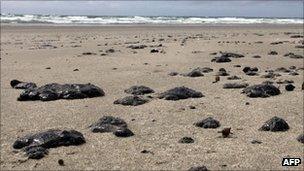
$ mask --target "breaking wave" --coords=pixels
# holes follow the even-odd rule
[[[1,23],[38,23],[61,24],[303,24],[303,18],[257,18],[235,17],[195,17],[161,16],[107,16],[81,16],[59,15],[29,15],[7,14],[1,14]]]

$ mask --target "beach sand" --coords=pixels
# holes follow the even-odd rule
[[[297,167],[281,167],[283,157],[303,157],[303,145],[295,139],[303,132],[303,70],[296,70],[300,74],[294,76],[279,71],[281,76],[274,79],[260,78],[266,74],[265,70],[294,66],[298,69],[303,67],[303,59],[295,59],[282,56],[290,52],[303,55],[303,48],[295,48],[303,38],[291,38],[292,35],[303,35],[302,25],[191,26],[148,26],[144,25],[130,26],[47,26],[1,25],[1,170],[35,169],[44,170],[91,170],[95,169],[118,170],[186,170],[191,167],[203,165],[212,170],[299,169],[303,169],[303,164]],[[106,95],[101,97],[72,100],[59,100],[46,102],[38,101],[16,101],[21,91],[14,89],[9,85],[12,79],[33,82],[40,86],[50,83],[91,83],[102,88]],[[74,129],[83,133],[87,143],[79,146],[69,146],[49,149],[49,154],[39,160],[27,159],[23,151],[13,149],[12,145],[17,138],[32,133],[53,129]],[[153,89],[156,94],[178,86],[185,86],[203,93],[205,97],[173,101],[161,99],[153,99],[148,103],[137,106],[126,106],[112,104],[117,99],[127,96],[124,90],[134,85],[144,85]],[[267,80],[275,81],[284,80],[294,80],[295,91],[285,91],[285,84],[274,84],[282,90],[280,95],[263,98],[251,98],[241,93],[243,89],[223,89],[223,84],[230,82],[245,82],[250,85],[259,84]],[[106,114],[124,119],[135,135],[127,138],[119,138],[110,133],[92,133],[87,127]],[[290,129],[284,132],[258,131],[263,123],[274,116],[282,117],[289,125]],[[211,61],[216,55],[209,54],[218,51],[244,54],[244,58],[232,58],[230,63],[216,63]],[[168,76],[170,72],[186,73],[197,67],[209,67],[214,70],[202,77]],[[210,116],[220,121],[221,125],[218,129],[205,129],[194,126],[193,124]],[[225,68],[231,76],[238,75],[242,80],[229,80],[222,75],[219,82],[213,83],[216,74],[220,68]],[[258,67],[258,76],[247,76],[242,70],[245,66]],[[232,138],[220,138],[218,131],[231,126]],[[177,141],[184,136],[192,137],[195,143],[182,144]],[[132,44],[140,44],[149,46],[143,49],[134,50],[126,47]],[[163,50],[163,53],[150,53],[151,49]],[[58,164],[58,159],[64,159],[65,167]],[[282,44],[273,45],[269,44],[278,41],[287,41]],[[251,140],[260,140],[262,144],[252,144]],[[279,55],[267,55],[271,51],[276,51]],[[114,48],[114,53],[105,53],[105,51]],[[92,52],[92,55],[83,55],[84,52]],[[140,153],[144,150],[152,151],[150,153]],[[162,47],[149,47],[151,45],[158,46],[160,43]],[[252,58],[258,54],[262,58]],[[195,106],[195,110],[188,107]],[[180,44],[185,40],[184,46]]]

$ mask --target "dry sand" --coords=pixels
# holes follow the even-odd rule
[[[303,165],[289,168],[281,166],[282,158],[287,156],[303,158],[303,145],[295,139],[303,130],[303,92],[301,88],[303,81],[303,70],[298,71],[299,75],[293,76],[283,73],[274,81],[292,79],[296,88],[291,93],[285,90],[284,85],[280,85],[281,95],[266,98],[250,98],[241,93],[242,89],[222,89],[223,83],[231,82],[224,77],[217,83],[212,83],[219,68],[224,68],[232,75],[240,76],[242,81],[252,85],[269,79],[259,77],[265,74],[265,70],[281,67],[288,68],[293,65],[299,68],[303,67],[303,59],[293,59],[283,56],[287,52],[303,55],[303,49],[294,47],[300,44],[301,38],[292,38],[283,32],[291,32],[303,35],[302,25],[216,26],[83,26],[17,26],[1,25],[1,170],[34,169],[72,170],[76,169],[155,170],[186,170],[193,166],[205,165],[209,169],[217,170],[222,169],[231,170],[256,169],[303,169]],[[92,83],[102,88],[107,94],[103,97],[75,100],[60,100],[47,102],[35,101],[19,102],[17,98],[21,91],[11,88],[9,83],[13,79],[36,82],[39,86],[49,83]],[[79,146],[59,147],[50,150],[48,155],[40,160],[26,159],[23,152],[14,150],[11,146],[18,137],[52,128],[74,129],[83,133],[87,142]],[[133,107],[112,104],[114,100],[128,95],[123,91],[133,85],[144,85],[152,88],[158,93],[179,86],[185,86],[201,92],[206,96],[202,98],[171,101],[155,99],[148,103]],[[104,115],[116,116],[125,120],[136,136],[126,138],[119,138],[110,133],[91,133],[87,127]],[[279,116],[286,120],[291,128],[285,132],[263,132],[258,130],[262,123],[274,116]],[[167,74],[173,71],[185,73],[196,67],[210,67],[215,70],[202,77],[193,78],[180,76],[171,76]],[[233,58],[231,63],[215,63],[210,61],[214,56],[209,53],[220,51],[233,52],[243,54],[244,58]],[[211,116],[221,121],[221,127],[216,129],[204,129],[195,127],[193,123]],[[162,44],[165,53],[150,53],[151,47],[138,50],[126,48],[128,42],[136,42],[140,44],[152,45]],[[259,67],[259,76],[248,76],[241,71],[246,66]],[[232,127],[232,138],[219,138],[218,131],[226,127]],[[177,141],[184,136],[190,136],[196,141],[191,144],[181,144]],[[113,48],[116,52],[101,56],[102,51]],[[187,35],[195,38],[188,38],[184,46],[179,45]],[[66,166],[58,166],[58,159],[63,159]],[[289,41],[282,44],[270,45],[274,41]],[[278,51],[278,55],[267,55],[270,50]],[[43,44],[54,45],[58,48],[47,47],[41,48]],[[263,144],[252,144],[251,140],[260,140]],[[84,52],[93,52],[97,55],[80,55]],[[142,154],[141,150],[148,150],[154,153]],[[241,69],[232,66],[237,64],[242,65]],[[194,105],[197,109],[189,109],[190,105]],[[251,58],[259,54],[262,58]],[[82,47],[70,47],[78,44]],[[191,51],[202,51],[196,54]],[[234,41],[241,41],[236,45]],[[80,71],[73,71],[76,67]]]

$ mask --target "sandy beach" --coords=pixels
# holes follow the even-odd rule
[[[290,53],[303,56],[303,25],[239,25],[205,26],[201,25],[185,26],[148,25],[100,26],[10,25],[1,25],[1,170],[142,170],[187,170],[192,167],[204,165],[211,170],[253,170],[264,169],[271,170],[294,169],[299,170],[303,169],[303,164],[297,167],[282,167],[283,157],[294,157],[303,158],[304,146],[296,139],[303,131],[303,58],[294,58],[284,55]],[[75,83],[82,84],[91,83],[103,89],[105,96],[99,97],[69,100],[39,101],[16,101],[22,90],[11,88],[10,81],[14,79],[36,83],[38,87],[50,83]],[[50,129],[73,129],[82,133],[87,143],[77,146],[67,146],[49,149],[49,153],[40,160],[28,159],[22,150],[17,150],[12,147],[17,138],[33,133],[44,131]],[[111,133],[92,133],[88,127],[103,116],[114,116],[124,120],[135,135],[127,138],[116,137]],[[281,94],[264,98],[251,98],[242,93],[242,89],[224,89],[223,84],[236,82],[251,85],[260,84],[265,81],[272,81],[274,86],[279,87]],[[143,85],[151,88],[156,92],[151,94],[153,98],[144,104],[136,106],[126,106],[112,103],[117,99],[129,96],[123,91],[135,85]],[[202,93],[204,97],[179,100],[175,101],[155,98],[160,93],[182,85]],[[258,131],[267,120],[275,116],[282,118],[289,124],[289,130],[280,132]],[[196,128],[195,123],[208,117],[212,117],[221,123],[220,127],[213,129]],[[215,57],[220,56],[220,52],[229,52],[245,55],[240,58],[230,58],[231,62],[219,63],[210,61]],[[214,70],[199,77],[189,77],[184,75],[198,67],[208,67]],[[228,138],[222,138],[219,131],[230,126],[233,134]],[[247,75],[243,72],[244,67],[257,67],[258,71],[253,76]],[[295,87],[294,91],[285,91],[284,80],[292,80]],[[224,68],[229,75],[220,77],[219,82],[213,83],[220,68]],[[183,144],[178,141],[183,137],[192,137],[195,143]],[[264,78],[268,70],[272,70],[281,75],[273,78]],[[127,48],[131,45],[146,45],[141,49]],[[227,80],[231,76],[239,76],[239,80]],[[64,167],[58,164],[59,159],[64,160]],[[169,76],[170,72],[177,72],[177,76]],[[153,48],[157,53],[150,53]],[[278,53],[271,55],[271,50]],[[281,67],[290,71],[284,72]],[[253,140],[261,142],[253,144]],[[260,58],[252,57],[259,54]]]

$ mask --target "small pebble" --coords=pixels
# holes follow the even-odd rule
[[[295,86],[292,85],[292,84],[288,84],[285,86],[285,90],[288,91],[293,91],[295,87]]]
[[[191,106],[188,107],[191,109],[196,109],[196,107],[191,105]]]
[[[118,137],[129,137],[134,135],[134,133],[130,130],[127,128],[120,128],[122,129],[118,129],[114,132],[112,133]]]
[[[251,143],[254,144],[261,144],[262,142],[258,140],[252,140]]]
[[[58,163],[60,166],[64,166],[64,162],[63,159],[59,159],[58,162]]]
[[[142,150],[141,153],[148,153],[150,151],[144,150]]]
[[[141,153],[146,154],[151,153],[149,154],[154,154],[154,153],[148,150],[142,150]]]
[[[184,137],[182,138],[177,142],[182,143],[188,143],[186,144],[190,143],[194,143],[194,140],[190,137]]]
[[[227,167],[227,165],[225,164],[223,164],[219,166],[223,167]]]

